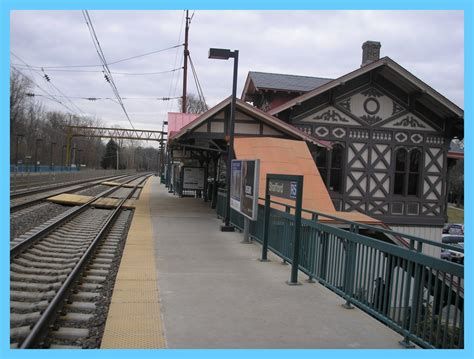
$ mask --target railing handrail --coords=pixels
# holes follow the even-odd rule
[[[322,212],[315,211],[309,210],[303,208],[302,212],[327,218],[336,220],[344,224],[348,224],[350,226],[357,226],[358,228],[362,228],[372,230],[383,233],[408,239],[408,240],[426,244],[434,246],[442,249],[453,250],[458,251],[456,252],[464,253],[464,249],[460,247],[454,246],[446,243],[438,242],[431,240],[400,232],[385,228],[367,224],[352,221],[332,215]],[[287,208],[295,208],[295,206],[290,204],[280,202],[278,201],[272,200],[269,202],[279,205],[283,206]],[[225,191],[219,189],[218,194],[224,196],[226,195]],[[408,244],[407,243],[407,248],[411,250],[416,249]],[[265,199],[261,197],[257,198],[264,201]]]

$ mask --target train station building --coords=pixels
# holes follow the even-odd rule
[[[270,162],[276,163],[271,169],[275,173],[289,173],[284,163],[297,163],[297,157],[291,158],[292,152],[273,143],[266,149],[262,145],[259,152],[249,153],[241,147],[264,143],[270,138],[305,142],[317,170],[296,166],[302,170],[293,169],[296,174],[313,172],[315,177],[306,182],[305,190],[326,194],[325,200],[313,206],[304,203],[310,209],[334,212],[346,217],[348,212],[368,217],[373,223],[380,222],[394,230],[440,242],[442,228],[447,216],[447,179],[449,146],[453,137],[464,138],[464,115],[463,110],[390,58],[379,56],[381,43],[367,40],[362,46],[362,62],[359,68],[336,79],[256,72],[249,71],[241,97],[237,102],[235,130],[236,142],[235,157],[252,155],[262,158],[262,178]],[[187,125],[169,134],[169,160],[178,165],[204,166],[209,176],[218,181],[225,169],[226,147],[229,137],[230,97],[200,116],[188,115]],[[168,123],[176,123],[172,113]]]

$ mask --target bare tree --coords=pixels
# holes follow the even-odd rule
[[[199,99],[196,95],[192,94],[187,94],[186,105],[186,113],[200,114],[205,112],[209,109],[208,108],[207,104]],[[180,112],[182,108],[182,99],[181,97],[178,101],[179,107]]]

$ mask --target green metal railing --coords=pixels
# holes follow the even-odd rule
[[[305,211],[311,213],[312,220],[303,219],[301,229],[298,268],[311,279],[315,279],[345,299],[347,307],[353,304],[387,325],[404,336],[403,344],[409,345],[410,341],[426,348],[464,348],[464,266],[421,253],[423,245],[451,248],[451,246],[369,225],[338,219],[339,227],[319,222],[318,218],[330,216],[315,212]],[[291,206],[272,201],[272,203],[283,205],[286,210],[270,209],[268,248],[287,262],[292,263],[294,242],[294,219]],[[400,246],[359,233],[361,228],[378,231],[389,236],[404,237],[408,247]],[[258,220],[250,223],[250,236],[261,244],[263,237],[264,206],[259,205]],[[231,209],[231,224],[243,230],[243,216]],[[223,217],[225,209],[225,193],[218,192],[217,215]]]

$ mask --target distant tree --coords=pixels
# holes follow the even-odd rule
[[[187,93],[186,104],[186,113],[200,114],[205,112],[209,109],[206,103],[201,101],[196,95],[189,93],[188,95]],[[181,97],[178,101],[179,107],[179,111],[183,110],[182,109],[182,99]]]
[[[105,169],[112,168],[112,169],[116,169],[117,163],[117,154],[118,146],[116,142],[112,139],[110,139],[106,146],[104,155],[103,156],[101,162],[101,167]]]

